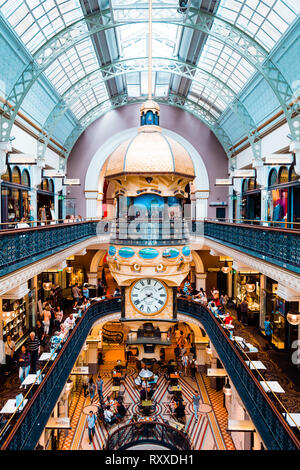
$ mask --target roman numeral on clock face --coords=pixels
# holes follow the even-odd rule
[[[163,308],[166,303],[167,299],[167,292],[165,287],[163,283],[158,280],[149,278],[139,280],[132,286],[130,295],[132,303],[136,310],[137,310],[145,315],[149,314],[150,315],[154,314],[158,312]]]

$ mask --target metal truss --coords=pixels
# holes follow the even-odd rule
[[[230,161],[232,154],[230,148],[234,145],[229,136],[224,130],[205,109],[193,102],[177,95],[171,95],[165,98],[159,98],[155,100],[159,103],[174,106],[184,110],[192,114],[205,124],[216,135],[227,154]],[[78,126],[74,128],[64,144],[64,148],[66,149],[65,158],[67,158],[77,140],[82,133],[89,125],[109,111],[130,104],[140,103],[144,101],[146,97],[132,98],[128,98],[127,94],[121,94],[114,98],[104,101],[88,112],[79,122]],[[208,121],[211,117],[211,122]]]
[[[132,72],[141,72],[148,69],[148,58],[131,59],[115,62],[107,66],[102,67],[84,77],[73,85],[62,95],[61,99],[50,113],[39,135],[37,156],[38,154],[38,160],[43,160],[49,142],[58,123],[67,109],[72,107],[83,95],[95,86],[95,81],[99,78],[96,84],[99,85],[100,83],[115,77]],[[158,58],[153,58],[153,71],[158,72],[166,72],[190,79],[197,83],[204,85],[214,93],[228,106],[238,115],[240,121],[244,124],[245,130],[251,143],[256,128],[256,124],[244,105],[238,99],[234,91],[218,78],[217,78],[203,69],[174,59]],[[208,126],[216,122],[216,117],[212,123],[210,117]],[[205,122],[208,118],[204,116]]]
[[[25,68],[10,92],[4,105],[4,112],[1,117],[1,141],[8,141],[15,118],[27,94],[40,75],[62,54],[78,43],[98,32],[137,22],[143,23],[147,21],[144,10],[136,8],[131,10],[127,8],[123,18],[113,19],[110,8],[102,12],[90,15],[74,23],[58,33],[50,39],[34,54],[33,59]],[[298,129],[300,121],[296,125],[292,123],[291,118],[296,109],[296,105],[288,107],[286,103],[294,96],[290,86],[276,66],[268,57],[268,53],[259,44],[243,31],[230,23],[216,16],[201,12],[197,9],[190,8],[184,18],[170,15],[170,9],[154,10],[153,22],[165,23],[178,25],[202,32],[212,36],[238,53],[254,67],[257,71],[261,73],[272,89],[278,100],[284,112],[294,140],[300,140],[300,135]]]

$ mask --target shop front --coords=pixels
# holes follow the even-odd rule
[[[278,170],[274,168],[270,170],[268,185],[268,220],[275,222],[282,222],[281,226],[288,228],[292,228],[294,227],[293,223],[300,223],[300,182],[299,177],[295,172],[294,167],[288,168],[284,166]]]
[[[30,331],[35,325],[36,315],[36,294],[34,284],[34,280],[32,279],[12,292],[5,295],[0,299],[1,307],[1,320],[2,324],[1,326],[3,343],[6,341],[8,336],[11,336],[12,340],[16,343],[16,349],[19,349],[27,338]]]
[[[265,317],[270,319],[273,331],[272,339],[272,343],[278,350],[290,350],[294,340],[298,339],[298,327],[289,324],[287,320],[287,314],[290,312],[294,312],[298,313],[299,308],[299,303],[296,301],[289,301],[278,295],[278,283],[270,278],[266,278],[265,300]]]
[[[2,228],[11,228],[15,226],[15,223],[20,221],[24,217],[28,220],[32,220],[31,196],[30,179],[29,173],[25,168],[22,172],[16,165],[12,170],[8,166],[6,173],[2,175],[1,192],[1,222],[8,225],[3,225]]]
[[[45,178],[41,180],[40,188],[37,192],[37,210],[38,220],[44,223],[48,220],[55,220],[54,209],[55,198],[54,189],[54,183],[52,179],[47,179]]]
[[[242,301],[246,300],[248,304],[248,320],[249,324],[259,325],[260,301],[260,274],[251,272],[238,272],[236,271],[234,275],[235,279],[234,278],[235,289],[236,295],[235,295],[237,303],[241,303]]]
[[[254,178],[250,178],[248,179],[244,179],[242,185],[241,213],[241,218],[246,220],[248,224],[249,223],[254,223],[261,219],[261,190],[256,188],[256,182]]]

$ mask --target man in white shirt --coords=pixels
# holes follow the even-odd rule
[[[75,321],[75,319],[74,319],[72,314],[70,314],[70,316],[66,318],[66,321],[65,319],[64,324],[66,329],[70,329],[74,327]]]
[[[113,414],[111,410],[110,412],[110,406],[107,406],[104,412],[104,418],[107,423],[112,424],[116,422],[117,422],[117,420],[115,416]]]

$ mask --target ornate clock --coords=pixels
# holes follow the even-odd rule
[[[130,299],[132,304],[136,311],[142,314],[147,315],[151,315],[156,314],[162,310],[166,306],[168,297],[167,289],[164,284],[160,281],[155,279],[148,278],[144,278],[137,281],[132,285],[130,292]]]

